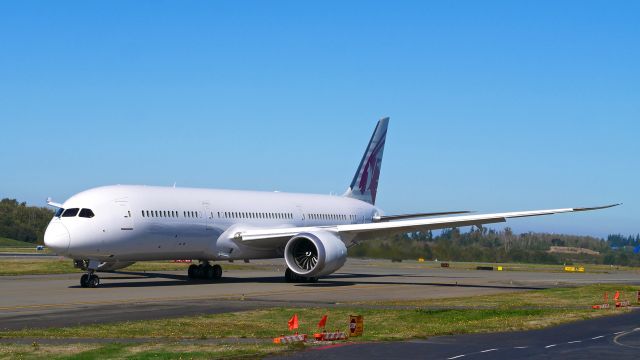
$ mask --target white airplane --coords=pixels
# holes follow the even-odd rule
[[[210,261],[284,258],[287,265],[285,280],[295,282],[314,281],[341,268],[346,260],[348,247],[369,239],[389,236],[400,233],[504,222],[509,218],[535,216],[600,209],[618,205],[584,208],[572,208],[470,215],[463,211],[385,216],[375,203],[388,122],[388,117],[378,122],[350,186],[343,196],[167,187],[118,185],[94,188],[75,195],[62,204],[46,201],[57,210],[44,235],[45,244],[59,254],[75,260],[76,266],[86,271],[80,280],[81,287],[96,287],[101,282],[95,272],[124,268],[137,261],[183,259],[199,260],[199,265],[192,264],[188,269],[188,278],[220,279],[222,272],[220,265],[211,265]]]

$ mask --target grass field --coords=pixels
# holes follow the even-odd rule
[[[201,348],[191,346],[183,347],[191,352],[182,358],[206,358],[232,356],[258,357],[274,351],[284,351],[289,349],[267,344],[272,337],[288,333],[287,320],[295,313],[299,315],[301,332],[312,334],[316,329],[316,324],[323,314],[328,314],[327,330],[341,329],[346,331],[348,316],[352,314],[363,315],[365,320],[365,335],[351,341],[388,341],[444,335],[483,332],[510,331],[535,329],[567,322],[623,312],[628,309],[591,310],[591,305],[602,302],[603,291],[609,292],[611,299],[615,290],[620,290],[630,301],[635,293],[636,287],[606,284],[569,288],[560,288],[466,298],[457,298],[403,302],[391,302],[375,303],[379,308],[372,307],[372,303],[354,304],[348,307],[328,308],[276,308],[241,312],[146,321],[135,321],[95,325],[48,329],[33,329],[0,332],[1,338],[108,338],[116,342],[120,339],[140,338],[144,343],[122,345],[104,344],[83,350],[54,350],[64,354],[85,356],[83,351],[96,355],[101,351],[114,351],[113,355],[103,354],[108,358],[112,356],[118,358],[136,357],[140,348],[147,349],[140,358],[148,358],[156,355],[160,358],[171,358],[176,356],[175,347],[166,344],[188,340],[203,343]],[[54,346],[41,345],[37,351],[24,345],[7,345],[0,348],[0,358],[22,351],[23,357],[46,357],[44,350]],[[230,343],[230,354],[219,352],[215,346],[206,345],[206,339],[221,339]],[[233,340],[239,338],[252,339],[265,344],[234,344]],[[430,306],[451,306],[451,308],[430,308]]]
[[[114,359],[134,359],[139,360],[150,359],[253,359],[262,357],[275,353],[288,351],[295,348],[278,346],[271,344],[248,344],[231,342],[227,343],[206,344],[188,344],[172,342],[164,343],[152,343],[126,344],[120,343],[98,344],[80,344],[46,345],[35,342],[29,345],[21,344],[0,344],[0,359],[4,360],[23,359],[67,359],[71,360]]]
[[[495,263],[473,262],[452,262],[447,262],[450,269],[465,270],[476,270],[476,266],[492,266],[495,270],[499,266],[503,266],[503,271],[524,271],[547,272],[564,272],[564,265],[542,264],[510,263]],[[583,266],[586,272],[597,273],[605,273],[613,271],[630,271],[640,273],[640,268],[614,265],[592,264],[574,264],[571,266]],[[442,268],[443,261],[438,262],[432,261],[419,262],[415,260],[407,260],[394,264],[401,268],[414,268],[435,269]],[[379,261],[372,261],[370,266],[375,267],[381,264]]]
[[[0,248],[6,247],[9,248],[31,248],[35,249],[36,245],[36,244],[11,239],[0,237]]]

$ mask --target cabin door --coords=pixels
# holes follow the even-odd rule
[[[128,198],[122,198],[115,201],[119,219],[120,225],[120,229],[123,231],[133,231],[133,220],[129,203]]]

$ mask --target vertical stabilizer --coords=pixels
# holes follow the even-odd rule
[[[377,125],[373,133],[359,166],[349,187],[344,196],[353,198],[375,204],[377,189],[386,137],[389,118],[387,117],[378,121]]]

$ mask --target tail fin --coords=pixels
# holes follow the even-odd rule
[[[373,133],[359,166],[351,183],[344,196],[353,198],[375,204],[379,177],[386,137],[389,118],[387,117],[378,121],[377,125]]]

